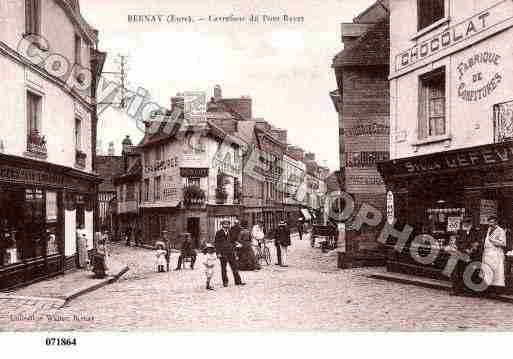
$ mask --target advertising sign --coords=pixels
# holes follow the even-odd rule
[[[493,216],[497,216],[498,203],[495,200],[481,199],[480,204],[480,224],[488,224],[488,217]]]
[[[394,196],[392,191],[388,191],[387,193],[386,200],[387,220],[387,221],[391,226],[394,222],[395,215],[394,202]]]

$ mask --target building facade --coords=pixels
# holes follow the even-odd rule
[[[183,129],[173,134],[157,133],[146,137],[137,148],[141,156],[142,173],[141,186],[141,195],[139,210],[144,241],[151,245],[161,237],[163,230],[167,231],[171,240],[178,240],[183,232],[190,232],[197,246],[213,238],[215,233],[221,226],[222,220],[228,220],[233,223],[236,217],[241,216],[242,170],[242,162],[241,141],[230,135],[209,121],[198,123],[193,128]],[[123,197],[121,203],[127,203]]]
[[[93,151],[96,147],[96,125],[97,119],[95,103],[96,85],[106,55],[97,50],[98,32],[89,26],[81,16],[78,1],[46,0],[16,0],[1,3],[0,9],[0,66],[0,109],[3,117],[0,128],[0,288],[8,288],[18,286],[61,273],[77,264],[76,228],[83,225],[88,237],[87,249],[92,249],[97,213],[96,198],[99,179],[95,172]]]
[[[365,203],[373,206],[381,211],[385,211],[385,186],[380,174],[377,170],[376,163],[389,160],[389,101],[390,97],[388,80],[389,66],[389,20],[388,1],[376,1],[373,5],[357,16],[352,23],[342,23],[342,40],[344,44],[344,50],[335,56],[333,66],[337,80],[338,90],[330,93],[339,117],[340,157],[340,171],[343,178],[344,190],[352,196],[357,209]],[[346,242],[348,251],[356,255],[361,251],[368,255],[382,256],[382,249],[377,241],[379,229],[365,226],[355,231],[351,226],[352,218],[346,224]]]
[[[499,216],[499,224],[510,231],[513,227],[512,189],[513,169],[511,124],[513,120],[513,44],[511,40],[513,33],[513,3],[509,1],[483,1],[467,2],[446,0],[430,1],[406,1],[390,0],[391,20],[390,30],[391,38],[390,65],[391,119],[390,160],[380,165],[389,193],[392,211],[387,215],[396,220],[399,226],[406,223],[414,227],[416,233],[431,234],[442,246],[460,225],[462,216],[471,216],[475,226],[485,226],[489,215]],[[390,259],[390,267],[397,270],[406,270],[408,264],[404,257],[395,257]],[[440,273],[439,268],[425,268],[426,272]]]

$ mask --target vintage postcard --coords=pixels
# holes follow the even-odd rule
[[[507,331],[513,329],[513,6],[512,0],[327,0],[323,1],[251,0],[0,0],[0,331],[12,333],[64,332],[68,335],[45,336],[44,346],[77,346],[77,334],[88,332],[248,332]]]

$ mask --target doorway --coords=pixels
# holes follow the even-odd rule
[[[187,232],[191,234],[191,237],[195,248],[199,248],[200,246],[199,240],[200,234],[200,218],[198,217],[189,217],[187,220]]]

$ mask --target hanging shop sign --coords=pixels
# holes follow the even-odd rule
[[[208,177],[209,169],[207,168],[180,168],[180,176],[183,177],[189,178],[190,177]]]
[[[459,85],[458,86],[458,97],[468,102],[474,102],[482,100],[491,94],[499,85],[502,81],[502,75],[496,70],[500,65],[501,56],[496,53],[484,51],[473,55],[463,62],[457,65]]]
[[[425,40],[419,42],[414,46],[396,56],[396,70],[399,71],[440,52],[447,49],[464,42],[469,39],[511,18],[511,1],[501,1],[494,6],[444,30]]]
[[[394,196],[392,191],[388,191],[386,197],[386,207],[387,221],[391,226],[394,222],[395,215],[394,202]]]

